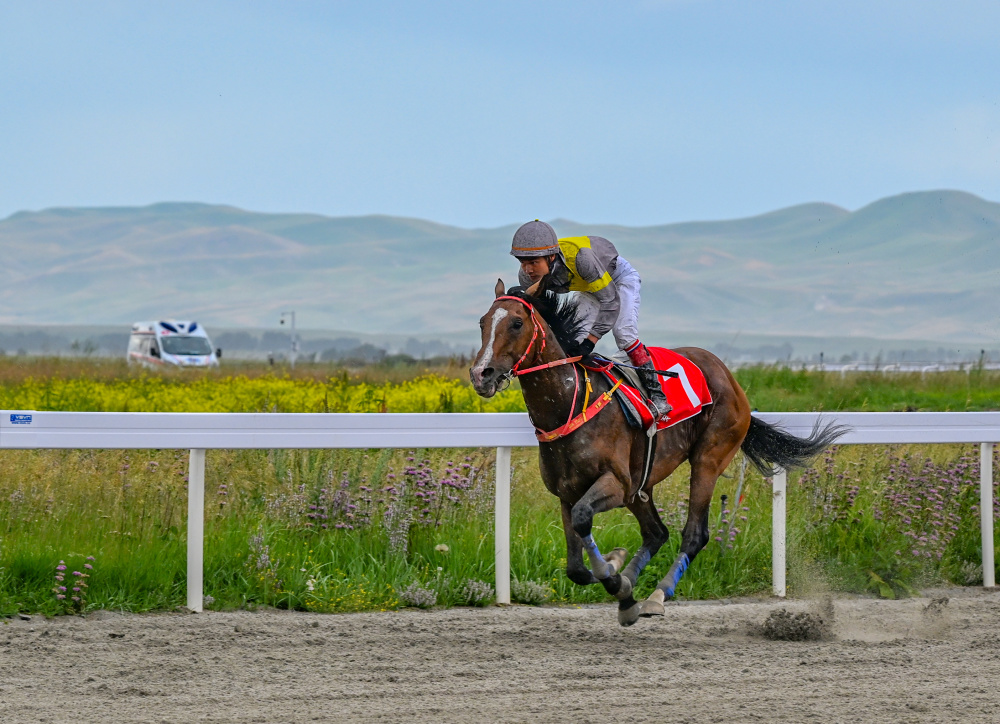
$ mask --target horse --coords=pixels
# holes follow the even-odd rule
[[[470,369],[471,384],[482,398],[490,398],[518,375],[529,417],[539,436],[541,478],[547,490],[559,499],[567,550],[566,575],[579,586],[600,583],[618,602],[618,622],[631,627],[640,617],[661,616],[681,577],[710,539],[709,510],[716,482],[739,451],[765,476],[773,476],[776,468],[801,467],[836,440],[845,429],[831,424],[821,430],[818,423],[808,438],[800,438],[752,416],[748,398],[721,359],[705,349],[686,347],[673,350],[695,364],[704,373],[713,402],[697,415],[658,432],[648,446],[647,431],[630,427],[620,406],[609,403],[612,384],[601,374],[591,375],[580,359],[566,354],[586,332],[586,321],[572,305],[560,304],[557,296],[545,291],[545,278],[525,290],[516,286],[505,292],[502,280],[496,282],[494,303],[480,321],[482,343]],[[670,535],[653,502],[652,489],[686,460],[690,463],[689,505],[679,553],[665,577],[641,604],[634,596],[639,575]],[[592,534],[594,515],[623,506],[636,517],[643,543],[624,567],[627,551],[620,547],[603,556]],[[606,404],[584,415],[592,387],[594,398]],[[580,373],[587,377],[587,394],[580,393]]]

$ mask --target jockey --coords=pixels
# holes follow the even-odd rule
[[[619,253],[611,242],[599,236],[573,237],[558,239],[553,227],[536,219],[523,225],[514,234],[511,253],[520,263],[519,282],[525,288],[549,274],[549,289],[557,293],[576,291],[591,294],[599,305],[599,311],[590,333],[570,353],[586,356],[592,352],[597,341],[610,330],[614,335],[618,348],[626,353],[636,367],[649,395],[657,419],[664,418],[672,410],[663,392],[649,353],[638,337],[638,318],[641,280],[637,271]]]

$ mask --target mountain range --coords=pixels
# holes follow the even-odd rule
[[[329,217],[312,214],[271,214],[197,203],[160,203],[145,207],[65,208],[18,212],[0,222],[0,324],[129,324],[140,319],[194,318],[209,326],[276,328],[280,313],[295,309],[299,328],[476,339],[478,317],[489,307],[497,277],[516,284],[517,263],[507,254],[516,223],[491,229],[464,229],[423,220],[385,216]],[[853,212],[824,202],[799,205],[749,218],[636,227],[551,220],[560,236],[597,235],[607,237],[643,276],[641,329],[650,341],[667,344],[679,333],[935,340],[948,343],[995,344],[1000,334],[1000,205],[963,192],[947,190],[909,193],[882,199]]]

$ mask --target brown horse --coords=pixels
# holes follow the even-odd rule
[[[656,433],[651,468],[645,488],[640,491],[647,447],[647,433],[629,426],[618,404],[610,404],[576,430],[550,442],[540,442],[540,470],[545,487],[561,501],[563,525],[567,544],[567,576],[581,586],[599,582],[619,601],[619,623],[630,626],[641,616],[661,615],[681,576],[709,540],[709,508],[716,482],[740,449],[763,474],[772,476],[774,464],[786,468],[803,465],[843,433],[837,426],[815,429],[809,439],[800,439],[753,417],[745,394],[718,356],[700,348],[681,348],[674,351],[691,360],[704,372],[713,401],[701,414]],[[584,410],[585,394],[578,388],[581,372],[576,363],[562,363],[583,328],[571,306],[559,306],[554,296],[541,291],[545,280],[525,291],[515,288],[505,295],[502,280],[497,282],[494,303],[481,320],[482,346],[469,373],[477,393],[489,399],[518,372],[529,418],[539,431],[553,431]],[[681,550],[667,575],[645,601],[639,604],[632,595],[640,573],[668,538],[668,530],[660,518],[649,491],[687,459],[691,469],[688,517],[682,535]],[[624,505],[638,519],[643,543],[623,569],[627,552],[620,548],[602,556],[591,534],[594,515]],[[595,399],[612,387],[602,375],[589,374]],[[589,569],[582,559],[586,550]]]

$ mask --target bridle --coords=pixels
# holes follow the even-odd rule
[[[496,390],[501,391],[508,387],[513,378],[567,364],[573,364],[575,386],[567,422],[555,430],[546,432],[535,426],[537,439],[542,442],[551,442],[567,435],[576,430],[597,413],[612,399],[612,395],[621,384],[620,380],[608,391],[599,396],[592,405],[588,405],[592,388],[587,368],[583,367],[586,384],[586,395],[581,413],[574,418],[573,414],[580,386],[580,366],[576,364],[583,356],[574,356],[553,361],[521,370],[520,365],[528,358],[541,330],[541,345],[537,354],[543,353],[546,346],[546,333],[537,316],[533,305],[520,297],[506,295],[497,297],[496,300],[512,300],[522,303],[528,310],[534,327],[532,336],[525,351],[509,371],[499,377]]]
[[[582,356],[569,357],[522,370],[518,368],[527,359],[541,331],[541,345],[538,351],[539,355],[543,353],[547,343],[545,331],[540,322],[533,305],[520,297],[509,295],[496,297],[496,301],[503,300],[509,300],[516,301],[522,304],[528,309],[533,325],[533,334],[525,351],[509,371],[499,377],[497,389],[501,391],[507,388],[514,377],[522,376],[537,371],[566,364],[574,363],[582,359]]]

